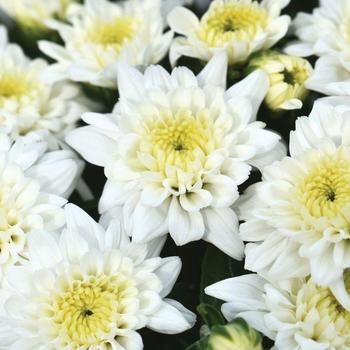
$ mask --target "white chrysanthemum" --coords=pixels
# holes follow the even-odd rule
[[[225,49],[229,58],[229,64],[233,65],[246,61],[251,54],[258,51],[270,48],[286,34],[290,21],[290,17],[286,15],[280,16],[281,11],[289,2],[289,0],[264,0],[260,3],[250,0],[215,0],[211,4],[208,10],[200,20],[188,9],[181,7],[176,8],[168,15],[168,23],[173,31],[184,36],[175,39],[170,50],[170,59],[172,64],[175,64],[179,57],[186,56],[197,58],[207,61],[216,53],[218,49]]]
[[[344,269],[350,267],[349,243],[350,227],[350,99],[340,98],[327,98],[316,102],[310,116],[299,118],[296,123],[296,131],[291,133],[290,146],[290,156],[265,168],[263,172],[263,180],[249,188],[240,205],[240,218],[246,221],[240,228],[241,236],[245,241],[258,242],[247,244],[246,255],[246,268],[278,280],[288,278],[305,276],[310,273],[317,284],[328,285],[342,276]]]
[[[349,53],[350,47],[350,4],[348,0],[320,0],[320,7],[316,8],[312,14],[303,13],[299,13],[293,23],[294,31],[300,41],[288,45],[286,49],[287,53],[303,57],[306,56],[316,55],[321,57],[317,62],[314,73],[306,84],[307,88],[329,95],[339,95],[350,94],[348,86],[350,79],[350,57]]]
[[[134,66],[145,66],[159,62],[166,54],[173,36],[172,32],[163,33],[164,20],[161,14],[161,0],[130,0],[119,4],[104,0],[87,0],[85,5],[75,5],[69,24],[51,21],[50,26],[58,31],[65,43],[63,47],[57,44],[45,41],[40,43],[41,50],[49,56],[58,62],[47,70],[47,80],[70,79],[76,81],[87,82],[97,86],[110,87],[116,87],[116,64],[121,61]]]
[[[46,30],[48,29],[45,23],[46,20],[56,18],[65,19],[69,4],[79,0],[48,0],[50,1],[42,0],[0,0],[0,8],[6,12],[9,16],[15,20],[21,25],[34,30]]]
[[[73,128],[83,112],[88,109],[82,104],[80,93],[77,87],[71,84],[65,83],[60,83],[50,84],[43,82],[41,74],[48,65],[44,60],[40,59],[31,60],[25,56],[21,48],[17,44],[8,43],[7,33],[5,28],[0,25],[0,131],[9,135],[12,139],[16,139],[18,135],[24,135],[32,131],[38,131],[42,130],[49,131],[51,135],[59,137],[69,130]]]
[[[264,72],[257,71],[225,92],[227,61],[226,55],[222,54],[214,58],[197,77],[188,69],[184,67],[174,69],[171,75],[159,66],[148,67],[144,74],[126,65],[119,65],[118,78],[120,99],[111,115],[87,114],[82,118],[91,125],[71,131],[66,140],[71,146],[80,152],[85,159],[94,164],[105,167],[105,173],[108,179],[98,207],[101,213],[123,206],[124,214],[134,241],[146,241],[169,232],[178,246],[203,238],[211,242],[233,257],[241,258],[243,245],[237,234],[237,217],[230,207],[238,197],[237,186],[247,179],[252,165],[261,166],[284,154],[278,142],[280,136],[264,129],[264,123],[255,121],[257,110],[268,89],[268,81]]]
[[[311,279],[296,279],[276,285],[271,284],[256,275],[247,275],[225,280],[206,288],[206,293],[225,301],[222,307],[222,311],[228,320],[238,317],[245,319],[250,325],[275,341],[275,350],[344,350],[350,348],[350,313],[342,306],[329,289],[321,287],[313,283]],[[348,278],[348,287],[350,287],[350,278]]]
[[[76,159],[73,152],[65,150],[47,152],[48,146],[41,136],[33,134],[18,138],[12,146],[7,136],[0,134],[0,274],[8,266],[25,260],[27,253],[27,237],[30,232],[40,230],[54,231],[63,226],[64,222],[62,206],[67,202],[65,198],[71,193],[82,170],[82,162]]]
[[[320,6],[313,10],[312,14],[301,12],[298,14],[292,25],[294,32],[300,41],[290,44],[287,48],[287,50],[299,56],[310,56],[312,55],[323,56],[327,54],[339,54],[344,55],[350,50],[350,26],[349,22],[350,14],[350,3],[346,0],[320,0]]]
[[[273,51],[267,51],[249,61],[249,68],[252,69],[259,68],[264,70],[269,76],[270,87],[265,99],[266,105],[272,110],[290,110],[302,108],[303,102],[307,95],[308,91],[305,86],[305,82],[309,77],[312,72],[312,67],[308,61],[302,58],[283,54]]]
[[[180,333],[190,328],[195,320],[195,316],[176,301],[165,298],[170,292],[180,272],[181,262],[178,257],[162,258],[153,256],[149,253],[147,245],[131,244],[129,239],[121,229],[119,221],[111,221],[106,231],[78,207],[69,204],[65,208],[66,228],[58,238],[45,232],[36,232],[30,235],[28,240],[29,262],[24,266],[11,267],[5,277],[2,301],[0,328],[0,348],[28,350],[37,349],[48,349],[63,350],[70,349],[89,350],[102,349],[139,350],[143,349],[142,339],[136,330],[146,327],[159,332],[169,334]]]

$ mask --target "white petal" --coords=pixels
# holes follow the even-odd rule
[[[67,225],[67,231],[74,231],[79,233],[89,245],[89,249],[95,248],[97,249],[103,247],[103,241],[105,233],[102,226],[97,223],[83,210],[77,206],[73,204],[67,204],[65,207],[65,214]]]
[[[151,241],[155,238],[163,235],[167,233],[166,215],[163,208],[159,207],[155,208],[143,205],[140,201],[136,206],[132,218],[133,224],[132,241],[136,243],[147,242]]]
[[[28,234],[28,248],[30,260],[33,265],[38,267],[45,268],[50,268],[56,265],[61,261],[62,257],[56,238],[53,234],[46,232],[39,231]]]
[[[256,310],[263,308],[265,304],[263,295],[264,291],[265,280],[256,274],[249,274],[224,280],[205,288],[205,293],[210,296],[214,297],[227,302],[235,302],[235,311]]]
[[[204,233],[204,224],[201,212],[194,212],[190,213],[185,211],[180,205],[177,197],[173,197],[170,206],[168,215],[169,217],[169,232],[171,236],[177,245],[184,245],[192,241],[198,240],[202,238]]]
[[[267,74],[262,70],[256,70],[244,79],[238,83],[234,85],[226,91],[226,98],[228,99],[236,97],[246,97],[252,101],[253,109],[253,118],[255,119],[258,110],[262,102],[266,95],[269,88],[269,82]]]
[[[190,324],[179,310],[173,306],[163,301],[161,308],[153,315],[148,319],[147,327],[151,329],[160,333],[167,334],[174,334],[181,333],[191,328],[193,324]]]
[[[207,64],[197,77],[200,86],[203,87],[207,85],[211,85],[218,86],[224,88],[226,87],[227,71],[228,61],[226,51],[225,49],[224,51],[217,53]]]
[[[117,67],[118,83],[118,87],[120,98],[124,98],[132,100],[139,100],[143,98],[145,86],[144,77],[137,69],[130,66],[124,63],[120,62]]]
[[[191,35],[197,29],[199,25],[199,21],[195,14],[189,10],[185,8],[181,7],[175,7],[170,13],[167,18],[168,23],[171,29],[177,33],[185,35]]]
[[[181,261],[179,257],[169,257],[167,258],[163,258],[162,260],[162,264],[158,269],[154,271],[155,273],[160,279],[162,281],[163,289],[161,293],[161,297],[164,297],[168,295],[171,291],[180,273],[182,265]]]
[[[84,159],[93,164],[100,166],[105,166],[114,154],[116,153],[117,147],[116,142],[99,132],[97,128],[90,126],[86,126],[84,127],[78,128],[70,132],[66,137],[66,142],[74,149],[81,154]]]
[[[238,220],[236,215],[231,208],[214,209],[208,208],[203,211],[204,220],[206,228],[206,232],[203,239],[211,243],[228,255],[240,261],[243,257],[244,245],[242,240],[239,236],[238,229]]]

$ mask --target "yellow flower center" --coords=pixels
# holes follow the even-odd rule
[[[214,3],[205,15],[201,18],[201,28],[198,34],[200,39],[207,43],[211,47],[224,47],[226,43],[233,41],[250,40],[254,37],[260,28],[263,28],[267,25],[268,15],[267,11],[259,6],[258,2],[246,3],[233,1],[229,2]]]
[[[3,106],[7,99],[15,98],[20,99],[22,96],[27,95],[30,90],[32,90],[35,84],[30,82],[27,78],[25,72],[3,72],[0,76],[0,106]]]
[[[116,18],[115,18],[113,22],[103,22],[102,20],[98,20],[94,23],[92,27],[88,32],[88,38],[91,42],[105,46],[111,47],[118,53],[120,52],[124,44],[128,42],[133,38],[137,24],[133,18],[129,16],[121,16]]]
[[[157,169],[165,175],[167,165],[175,166],[185,171],[192,172],[191,164],[195,161],[199,161],[209,154],[216,148],[220,141],[215,132],[213,121],[209,116],[209,112],[206,108],[194,115],[191,110],[183,109],[174,114],[169,110],[163,110],[161,113],[162,117],[158,119],[153,119],[145,123],[144,134],[144,139],[140,147],[141,152],[151,154],[157,161]]]
[[[98,276],[90,276],[87,278],[78,278],[65,287],[62,292],[55,297],[52,307],[54,328],[57,334],[66,335],[66,341],[70,349],[78,349],[89,346],[98,345],[106,341],[106,337],[116,328],[122,329],[127,327],[127,319],[122,316],[128,313],[128,299],[135,297],[138,292],[133,281],[120,272],[119,274],[111,276],[102,275]]]
[[[329,342],[329,337],[333,338],[344,337],[346,346],[350,346],[350,314],[337,300],[329,289],[320,287],[312,283],[310,279],[301,287],[296,296],[296,315],[297,321],[304,322],[308,322],[312,310],[317,310],[320,318],[318,322],[310,329],[312,333],[310,337],[316,341],[321,342]],[[330,333],[325,330],[332,326],[336,330]],[[348,289],[350,285],[347,277],[346,282]]]
[[[298,187],[298,196],[299,200],[307,209],[310,214],[317,218],[324,217],[333,218],[340,214],[341,210],[350,203],[350,163],[344,149],[339,149],[336,154],[328,155],[323,158],[319,163],[314,165],[306,178],[302,181]]]

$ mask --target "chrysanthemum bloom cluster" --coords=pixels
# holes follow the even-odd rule
[[[287,46],[287,52],[299,56],[307,56],[316,55],[320,57],[316,64],[314,73],[307,82],[307,88],[329,95],[350,95],[349,83],[350,75],[350,58],[349,54],[350,44],[350,29],[349,25],[350,13],[349,1],[345,0],[320,0],[320,7],[316,8],[312,14],[299,13],[296,18],[293,25],[295,33],[300,40]]]
[[[260,334],[249,326],[243,319],[238,319],[234,321],[234,322],[224,326],[214,326],[211,335],[209,336],[207,349],[210,350],[263,350],[262,343],[262,338]]]
[[[126,65],[119,65],[118,80],[120,99],[111,115],[85,114],[82,119],[91,125],[72,131],[66,141],[91,163],[104,167],[108,179],[99,204],[100,213],[117,210],[122,205],[130,236],[137,242],[147,241],[169,233],[178,246],[204,238],[235,258],[241,258],[243,246],[237,233],[238,223],[235,213],[230,207],[239,196],[237,186],[247,179],[252,165],[259,167],[283,156],[283,148],[278,142],[280,136],[264,129],[264,124],[255,120],[257,110],[268,89],[268,79],[262,71],[257,71],[225,92],[227,61],[226,54],[214,57],[197,77],[186,67],[176,68],[170,75],[161,66],[149,67],[144,74]]]
[[[349,157],[350,99],[343,97],[329,97],[317,101],[309,117],[299,118],[296,123],[296,130],[290,134],[290,156],[264,168],[262,181],[251,186],[240,200],[238,205],[241,219],[245,221],[240,228],[241,237],[249,242],[246,247],[246,267],[260,275],[249,275],[226,280],[207,288],[207,293],[225,301],[222,310],[228,320],[238,317],[244,318],[250,325],[275,341],[276,349],[331,349],[338,350],[350,347],[349,329],[350,323],[349,232],[349,197],[350,161]]]
[[[250,60],[249,65],[249,69],[260,68],[264,70],[269,76],[270,88],[266,96],[265,101],[266,105],[272,110],[278,110],[282,109],[286,110],[299,109],[303,106],[303,100],[308,96],[308,91],[304,85],[306,80],[308,79],[312,72],[312,65],[306,60],[298,57],[277,53],[279,52],[269,51]]]
[[[37,134],[33,134],[19,138],[13,145],[7,136],[1,133],[0,138],[0,257],[0,274],[10,265],[26,262],[27,256],[27,238],[30,233],[38,230],[55,231],[64,225],[64,220],[62,206],[66,203],[66,199],[74,189],[82,168],[82,162],[76,158],[72,151],[60,150],[47,152],[48,148],[47,142]]]
[[[286,15],[280,16],[282,10],[289,2],[289,0],[264,0],[260,3],[252,0],[214,0],[207,11],[200,20],[188,9],[181,7],[177,7],[169,14],[168,19],[169,24],[172,30],[182,36],[175,39],[170,50],[170,59],[173,65],[182,56],[192,57],[207,61],[220,49],[224,49],[227,53],[230,65],[235,65],[246,61],[252,53],[270,48],[286,34],[290,21],[290,17]]]
[[[52,137],[61,137],[70,129],[74,128],[77,121],[81,115],[87,108],[77,87],[67,82],[57,83],[47,83],[42,80],[42,72],[48,65],[43,59],[36,59],[32,60],[25,56],[21,48],[17,45],[8,42],[7,33],[5,27],[0,27],[0,131],[7,134],[13,139],[20,135],[24,135],[32,131],[49,131]]]
[[[47,78],[54,81],[65,79],[89,83],[93,85],[115,88],[117,79],[116,68],[118,62],[122,61],[134,66],[145,66],[159,62],[166,54],[173,36],[171,31],[163,33],[165,22],[161,14],[161,0],[131,0],[117,4],[106,0],[87,0],[84,5],[75,5],[68,22],[48,21],[49,26],[58,31],[64,42],[64,46],[46,41],[39,43],[42,51],[58,62],[47,69]]]
[[[146,327],[162,333],[172,334],[185,331],[193,325],[194,315],[174,300],[165,298],[171,290],[181,269],[181,263],[177,257],[165,258],[153,257],[147,245],[131,244],[118,221],[111,221],[106,231],[78,207],[67,205],[65,211],[66,227],[58,238],[43,231],[30,234],[28,241],[28,253],[31,264],[11,267],[5,277],[5,285],[1,301],[2,306],[0,313],[2,319],[0,337],[1,348],[8,348],[25,350],[50,348],[59,350],[70,349],[103,349],[138,350],[143,349],[142,339],[136,330]]]

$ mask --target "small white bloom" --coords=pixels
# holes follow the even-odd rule
[[[0,8],[5,11],[5,13],[16,21],[20,25],[32,30],[47,31],[48,29],[45,23],[46,20],[56,18],[65,19],[68,5],[78,0],[6,0],[0,0]]]
[[[215,0],[211,4],[208,10],[200,20],[188,9],[181,7],[176,8],[168,15],[168,22],[172,30],[182,36],[174,40],[170,50],[170,59],[173,66],[180,56],[187,56],[197,58],[207,61],[216,53],[218,49],[226,49],[229,59],[229,64],[232,65],[246,61],[251,54],[258,51],[270,48],[286,34],[290,21],[290,17],[286,15],[280,16],[281,11],[289,2],[289,0],[264,0],[260,3],[250,0]]]
[[[186,67],[177,68],[170,74],[159,66],[150,66],[144,74],[126,65],[119,65],[118,78],[120,98],[112,114],[104,115],[88,113],[82,117],[90,125],[71,132],[65,140],[89,162],[104,167],[108,179],[98,208],[102,214],[123,205],[124,214],[134,241],[146,241],[169,232],[176,244],[181,245],[204,238],[235,258],[242,258],[243,245],[237,234],[238,221],[234,212],[230,207],[239,196],[237,186],[247,180],[252,165],[260,167],[283,155],[283,150],[278,142],[280,137],[274,133],[263,129],[266,124],[256,121],[257,110],[268,89],[268,81],[265,73],[258,70],[225,92],[227,62],[226,54],[214,57],[197,77]]]
[[[303,57],[307,56],[316,55],[321,57],[317,62],[314,72],[311,77],[306,83],[307,88],[329,95],[350,95],[349,87],[350,77],[350,56],[349,52],[350,48],[350,4],[348,0],[322,0],[319,7],[315,9],[312,14],[303,13],[299,13],[293,23],[293,29],[299,40],[291,44],[286,47],[286,53]]]
[[[275,341],[275,350],[288,350],[292,349],[299,350],[344,350],[350,348],[350,312],[344,308],[329,289],[318,286],[309,278],[293,280],[277,284],[271,284],[256,275],[245,275],[238,277],[224,280],[206,288],[207,294],[225,301],[222,307],[222,311],[228,320],[238,317],[245,319],[250,325]],[[348,289],[350,286],[350,278],[347,278]]]
[[[305,86],[305,82],[309,77],[312,72],[312,67],[308,61],[302,58],[283,54],[273,51],[269,51],[259,55],[259,56],[249,61],[249,68],[251,69],[262,68],[269,76],[270,87],[265,100],[266,105],[273,111],[282,109],[287,110],[300,109],[303,104],[303,100],[307,97],[308,91]]]
[[[246,268],[276,280],[307,276],[310,272],[316,284],[329,285],[343,276],[343,270],[350,266],[349,244],[350,230],[350,141],[349,137],[350,127],[350,98],[323,98],[316,102],[310,116],[299,118],[296,123],[296,130],[291,133],[290,144],[291,156],[264,168],[262,182],[253,185],[242,198],[240,205],[240,218],[246,222],[240,226],[241,237],[246,241],[256,243],[248,243],[246,250]]]
[[[0,25],[0,131],[9,135],[12,139],[16,139],[18,135],[24,135],[32,131],[49,131],[52,137],[62,137],[69,130],[75,127],[77,121],[86,108],[82,103],[79,89],[74,85],[66,83],[62,83],[50,84],[43,82],[41,74],[48,65],[45,60],[39,59],[31,60],[25,56],[21,48],[17,45],[8,42],[7,33],[6,29]]]
[[[312,14],[300,12],[292,24],[292,28],[299,40],[291,44],[286,48],[288,53],[303,57],[312,55],[323,56],[327,54],[338,54],[342,55],[347,53],[350,48],[350,3],[346,0],[321,0],[318,8],[314,9]]]
[[[82,210],[76,206],[68,204],[65,208],[66,227],[58,238],[45,232],[36,232],[30,235],[28,240],[29,262],[24,266],[11,267],[5,277],[5,286],[2,301],[0,328],[0,348],[5,349],[54,349],[58,350],[75,349],[93,350],[100,349],[143,350],[142,338],[137,331],[145,326],[160,333],[173,334],[182,332],[192,327],[196,317],[176,301],[167,298],[180,272],[181,262],[178,257],[161,258],[150,255],[147,245],[132,244],[122,229],[118,221],[111,221],[106,231]]]
[[[48,80],[70,79],[76,81],[85,82],[104,87],[116,87],[116,63],[122,61],[134,66],[145,66],[159,62],[166,54],[173,36],[172,32],[163,33],[164,25],[164,20],[161,14],[161,0],[130,0],[119,4],[104,0],[87,0],[84,5],[76,5],[72,6],[69,24],[55,21],[49,21],[50,26],[58,31],[64,41],[64,47],[54,43],[44,41],[39,44],[42,51],[59,62],[47,69],[46,75]]]
[[[48,146],[41,136],[33,133],[19,139],[12,145],[8,137],[3,134],[0,135],[0,268],[1,274],[9,265],[24,262],[27,256],[27,235],[33,231],[40,230],[54,231],[63,226],[64,222],[62,206],[67,202],[65,198],[71,193],[82,170],[82,162],[76,159],[73,152],[65,150],[47,151]]]

